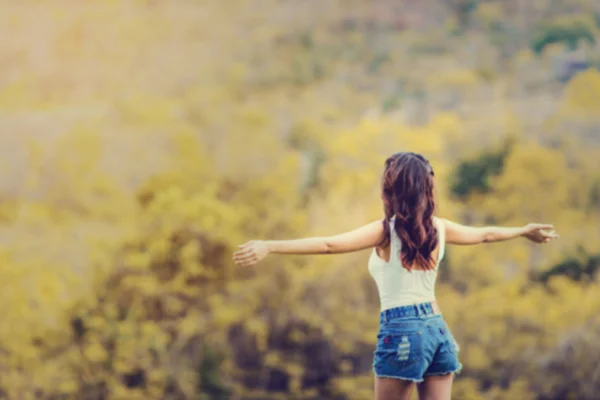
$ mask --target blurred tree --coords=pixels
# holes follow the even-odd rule
[[[589,209],[593,211],[600,211],[600,179],[596,179],[589,191]]]
[[[574,329],[565,336],[565,338],[555,351],[540,362],[542,374],[532,382],[532,388],[536,391],[538,400],[560,400],[568,398],[591,400],[596,398],[600,385],[597,376],[598,367],[596,362],[589,362],[600,357],[600,349],[596,340],[600,330],[600,323],[597,317],[590,318],[583,326]]]
[[[576,257],[567,258],[558,264],[551,267],[547,270],[539,273],[535,279],[545,283],[553,276],[563,275],[577,281],[592,281],[600,267],[600,254],[593,255],[589,255],[583,252],[582,257],[574,258]]]
[[[458,198],[463,200],[474,193],[488,193],[491,189],[491,178],[501,174],[503,170],[505,161],[512,149],[514,141],[509,138],[498,150],[483,152],[474,159],[459,162],[453,173],[451,187],[452,194]]]
[[[576,50],[580,41],[586,41],[593,45],[596,43],[594,28],[588,19],[566,17],[541,24],[532,38],[530,44],[531,49],[538,55],[542,53],[546,46],[556,43],[562,43],[566,45],[569,50]]]
[[[199,363],[198,370],[199,377],[198,382],[198,392],[199,394],[197,400],[226,400],[230,398],[231,390],[225,387],[224,386],[221,380],[220,366],[223,361],[223,356],[218,354],[215,350],[205,346],[203,350],[203,357]]]
[[[475,11],[479,3],[479,0],[452,0],[448,4],[451,9],[453,14],[457,21],[458,32],[460,32],[467,28],[470,18],[471,14]]]

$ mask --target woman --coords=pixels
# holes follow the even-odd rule
[[[446,244],[467,245],[496,242],[522,237],[537,243],[546,243],[558,237],[550,224],[529,224],[523,227],[469,227],[434,216],[436,205],[434,197],[434,174],[431,165],[423,156],[410,152],[396,153],[386,160],[382,181],[382,195],[385,217],[352,231],[329,237],[317,237],[294,240],[270,241],[252,241],[242,245],[234,255],[234,261],[241,266],[251,266],[270,254],[332,254],[352,252],[373,247],[368,267],[378,289],[380,300],[380,326],[373,365],[375,376],[375,400],[410,399],[416,383],[420,399],[437,400],[450,399],[453,377],[462,367],[458,359],[458,347],[437,305],[434,290],[439,265],[443,257]]]

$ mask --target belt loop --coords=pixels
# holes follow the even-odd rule
[[[388,319],[387,310],[385,311],[383,311],[383,316],[384,324],[387,324],[388,323]]]

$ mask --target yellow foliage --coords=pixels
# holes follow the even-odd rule
[[[468,89],[473,87],[479,83],[479,79],[474,71],[466,70],[457,70],[437,74],[431,77],[429,84],[435,87],[440,87],[463,88]]]
[[[595,280],[585,284],[557,275],[544,285],[532,282],[526,272],[546,270],[583,246],[592,252],[598,241],[599,211],[589,207],[597,150],[573,138],[573,148],[549,148],[522,138],[533,124],[505,111],[521,104],[505,96],[501,107],[474,112],[452,112],[427,103],[427,122],[416,127],[381,109],[379,87],[389,88],[392,81],[411,81],[400,91],[398,109],[420,89],[426,98],[486,88],[471,64],[439,56],[407,57],[403,51],[372,44],[360,30],[331,34],[350,14],[365,15],[371,3],[356,4],[354,11],[308,2],[297,10],[274,0],[256,7],[250,1],[188,3],[139,1],[72,2],[68,7],[28,0],[5,9],[0,15],[1,49],[0,123],[3,155],[0,212],[0,391],[6,398],[209,399],[212,393],[230,390],[235,398],[322,400],[326,394],[350,400],[372,399],[373,379],[369,364],[377,332],[377,294],[366,269],[367,252],[333,257],[271,257],[255,269],[235,269],[230,256],[238,244],[254,238],[274,239],[338,233],[382,217],[379,184],[384,158],[396,151],[422,152],[434,165],[441,216],[458,220],[491,218],[501,224],[522,224],[536,220],[555,223],[564,238],[555,247],[533,248],[523,241],[487,246],[448,249],[445,276],[438,286],[438,298],[461,349],[465,372],[457,378],[453,395],[458,399],[530,399],[538,386],[546,391],[544,361],[552,357],[578,364],[594,358],[583,353],[563,358],[561,344],[580,332],[595,336],[588,326],[600,308]],[[479,136],[490,127],[519,138],[500,173],[490,181],[491,193],[463,203],[452,198],[447,185],[460,158],[490,140]],[[560,118],[593,118],[600,105],[600,73],[591,69],[576,76],[565,88]],[[501,18],[500,5],[481,4],[476,13],[489,24]],[[510,85],[512,77],[499,74],[499,84],[475,99],[483,103]],[[388,35],[399,49],[409,46],[415,32]],[[570,376],[554,378],[561,385],[589,380],[576,367]],[[516,59],[532,63],[530,52],[522,48]],[[386,60],[371,77],[365,71],[380,60]],[[307,26],[303,14],[322,17]],[[575,126],[568,134],[583,134]]]
[[[600,71],[594,68],[590,68],[578,74],[571,80],[565,89],[561,111],[568,116],[585,117],[590,118],[597,117],[597,112],[600,107]]]
[[[486,3],[478,5],[476,12],[478,17],[488,29],[489,29],[494,22],[500,21],[503,19],[503,15],[502,4],[498,3]]]

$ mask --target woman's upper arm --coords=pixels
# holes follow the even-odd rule
[[[445,229],[445,239],[447,244],[467,245],[478,244],[485,241],[485,231],[481,228],[462,225],[458,223],[445,219],[439,218],[444,223]]]
[[[376,246],[384,240],[384,232],[382,220],[378,220],[351,231],[328,237],[325,240],[329,253],[343,253],[357,251]]]

